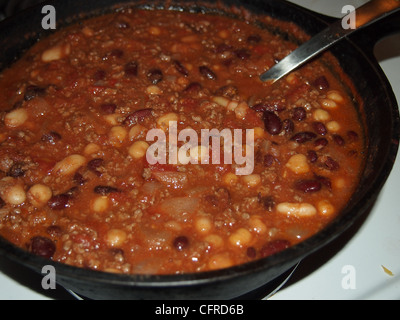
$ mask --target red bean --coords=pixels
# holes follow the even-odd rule
[[[321,150],[323,148],[328,145],[328,140],[324,138],[320,138],[316,140],[315,139],[314,146],[317,150]]]
[[[304,131],[306,132],[300,132],[294,135],[291,139],[292,141],[296,141],[298,143],[302,144],[312,140],[316,138],[316,134],[312,132]]]
[[[317,153],[313,150],[308,150],[307,153],[307,158],[311,163],[315,163],[318,159],[318,157]]]
[[[52,197],[48,202],[48,206],[53,210],[61,210],[70,206],[70,203],[69,203],[71,196],[70,196],[66,194],[60,194]]]
[[[56,247],[54,243],[51,239],[44,237],[40,236],[36,236],[31,239],[29,247],[31,252],[36,255],[49,259],[52,258],[56,250]]]
[[[256,44],[260,42],[261,40],[261,36],[257,34],[254,34],[249,36],[248,35],[247,42],[251,44]]]
[[[52,237],[60,237],[62,234],[63,233],[61,227],[60,227],[56,225],[52,225],[46,228],[47,235],[48,234]]]
[[[127,116],[124,120],[123,123],[125,125],[134,125],[145,120],[147,118],[152,115],[152,108],[145,108],[147,109],[143,109],[135,111]]]
[[[337,145],[342,146],[345,144],[345,140],[342,138],[343,137],[337,134],[334,134],[333,136],[333,140],[335,141]]]
[[[329,88],[330,86],[328,81],[325,76],[321,76],[314,80],[314,86],[321,90],[325,90]]]
[[[151,83],[155,85],[162,81],[163,79],[163,74],[161,70],[159,69],[153,69],[148,72],[147,76]]]
[[[173,242],[173,246],[179,251],[181,251],[187,248],[189,244],[189,241],[187,237],[185,236],[179,236],[175,238]]]
[[[54,145],[57,141],[61,140],[62,138],[60,134],[54,131],[50,131],[50,132],[43,134],[42,138],[41,139],[42,141],[47,142]]]
[[[321,185],[320,181],[316,180],[300,180],[295,183],[295,189],[296,189],[305,193],[311,193],[319,191],[321,189]]]
[[[25,89],[24,100],[27,101],[28,101],[36,97],[44,96],[47,89],[39,87],[35,85],[30,85]]]
[[[73,177],[73,181],[77,184],[80,185],[84,185],[86,181],[82,175],[78,172],[76,172]]]
[[[260,103],[259,103],[251,107],[253,110],[261,112],[267,111],[274,112],[274,111],[279,112],[284,111],[286,108],[286,103],[280,100],[274,99],[272,100],[267,101]]]
[[[104,160],[100,158],[96,158],[89,161],[87,165],[88,169],[95,173],[97,176],[101,176],[102,175],[101,172],[97,170],[102,164],[103,164]]]
[[[334,171],[339,169],[340,167],[339,163],[335,160],[332,158],[328,156],[324,163],[326,168],[331,171]]]
[[[326,187],[330,190],[332,189],[331,184],[331,180],[329,178],[318,175],[315,175],[315,179],[319,181],[321,184],[322,185]]]
[[[250,58],[251,54],[250,53],[247,49],[238,49],[234,51],[234,53],[236,56],[238,58],[242,60],[246,60]]]
[[[118,192],[119,192],[119,189],[116,188],[111,186],[105,186],[99,185],[94,188],[94,192],[97,194],[103,195],[103,196],[111,193]]]
[[[231,99],[238,95],[239,91],[237,87],[233,85],[227,85],[218,89],[215,93],[215,95],[220,96],[224,96]]]
[[[225,52],[229,52],[233,50],[233,47],[230,45],[223,43],[221,44],[220,44],[216,47],[215,52],[220,54]]]
[[[182,65],[180,61],[176,60],[173,60],[173,63],[177,71],[184,75],[184,76],[188,76],[189,74],[188,70],[186,69],[184,65]]]
[[[7,173],[7,176],[15,178],[24,176],[26,171],[24,168],[25,164],[21,162],[15,162],[10,168]]]
[[[117,107],[117,105],[113,103],[105,103],[100,106],[100,108],[103,112],[103,113],[107,114],[111,114],[115,113],[115,111]]]
[[[192,94],[200,91],[202,87],[200,83],[196,82],[191,82],[183,91],[187,93],[191,93]]]
[[[358,138],[359,138],[357,133],[354,131],[351,130],[347,132],[347,138],[351,141],[349,142],[354,142],[358,140]]]
[[[269,134],[274,135],[275,135],[279,134],[282,130],[283,125],[281,120],[275,113],[268,111],[267,111],[263,113],[263,117],[265,128]]]
[[[291,245],[289,241],[287,240],[274,240],[270,242],[269,242],[263,246],[260,250],[260,254],[262,257],[266,257],[281,251],[288,248]]]
[[[273,196],[267,196],[261,197],[260,194],[258,198],[259,200],[259,201],[267,211],[271,212],[275,206],[275,200]]]
[[[100,69],[95,72],[93,76],[93,80],[97,81],[104,80],[105,76],[106,78],[106,73],[105,71]]]
[[[283,128],[286,134],[288,134],[288,135],[293,133],[294,129],[294,125],[293,121],[289,119],[285,119],[283,122]]]
[[[293,109],[292,118],[294,120],[298,121],[302,121],[306,119],[307,114],[305,108],[301,107],[297,107]]]
[[[248,247],[246,251],[246,255],[251,259],[255,259],[257,254],[256,249],[253,247]]]
[[[135,61],[134,61],[127,63],[124,67],[125,75],[128,77],[136,77],[138,74],[138,63]]]
[[[206,78],[210,80],[216,80],[217,78],[216,74],[209,68],[206,66],[200,66],[199,69],[200,73]]]
[[[327,129],[325,125],[321,122],[313,122],[312,127],[313,125],[313,128],[317,134],[322,135],[326,135],[327,133]]]

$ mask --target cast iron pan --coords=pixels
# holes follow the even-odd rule
[[[319,233],[297,245],[269,257],[245,264],[222,270],[194,274],[176,275],[119,275],[78,268],[43,259],[16,247],[0,237],[0,254],[39,273],[44,265],[53,265],[56,270],[56,279],[59,284],[81,296],[93,299],[234,299],[265,285],[288,271],[302,259],[320,249],[341,235],[372,206],[391,170],[397,153],[399,137],[399,116],[398,107],[391,87],[375,59],[372,52],[374,44],[385,35],[400,28],[400,14],[396,14],[340,43],[330,51],[337,58],[346,74],[343,81],[349,84],[356,105],[366,124],[368,146],[366,166],[359,186],[348,205],[334,221]],[[48,32],[41,28],[42,5],[37,5],[0,23],[0,69],[7,67],[39,38],[46,36]],[[237,1],[227,0],[221,2],[228,6],[242,7],[256,14],[267,14],[285,21],[293,21],[310,35],[316,34],[330,22],[331,18],[314,13],[287,2],[274,0],[261,0]],[[164,2],[117,0],[87,0],[83,1],[63,0],[47,2],[56,8],[58,28],[83,18],[107,12],[113,7],[130,4],[151,7],[164,7]],[[214,1],[202,1],[202,6],[191,1],[167,1],[169,9],[185,8],[194,11],[219,10]],[[289,36],[283,31],[275,30],[285,36]]]

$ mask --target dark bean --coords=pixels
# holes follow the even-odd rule
[[[264,156],[263,162],[265,167],[269,167],[272,166],[275,160],[273,156],[270,154],[268,154]]]
[[[311,163],[315,163],[318,159],[318,157],[317,153],[313,150],[309,150],[308,152],[307,150],[307,158]]]
[[[257,254],[256,249],[253,247],[248,247],[246,251],[246,255],[251,259],[255,259]]]
[[[313,122],[312,125],[315,132],[320,135],[326,135],[327,133],[327,129],[325,125],[321,122]]]
[[[275,206],[275,201],[273,196],[265,196],[261,197],[260,193],[258,197],[260,203],[263,205],[263,208],[270,212],[272,211]]]
[[[230,45],[224,43],[217,45],[217,46],[215,50],[216,53],[221,54],[225,52],[229,52],[233,50],[233,47]]]
[[[293,133],[294,129],[294,125],[293,121],[289,119],[285,119],[283,122],[283,130],[284,130],[287,135],[288,133],[288,135]]]
[[[199,92],[202,88],[201,84],[197,82],[191,82],[183,91],[188,93],[192,93]]]
[[[69,198],[70,199],[76,196],[76,195],[79,191],[79,188],[76,186],[73,187],[69,189],[65,192],[62,194],[68,196]]]
[[[177,60],[173,60],[173,63],[175,67],[178,72],[185,76],[188,76],[189,74],[188,70],[186,68],[181,62]]]
[[[331,171],[334,171],[339,169],[340,167],[339,163],[335,160],[332,158],[328,156],[324,163],[326,168]]]
[[[276,99],[271,100],[267,101],[260,103],[259,103],[251,107],[254,110],[264,112],[262,111],[280,112],[284,111],[286,108],[286,104],[284,101]]]
[[[279,134],[282,130],[283,125],[281,120],[275,113],[268,111],[267,111],[263,113],[263,119],[265,127],[265,128],[269,134],[274,135],[275,135]]]
[[[124,67],[125,75],[128,77],[136,77],[138,74],[138,63],[135,61],[134,61],[127,63]]]
[[[7,173],[7,176],[13,177],[14,178],[21,177],[25,175],[24,163],[18,162],[16,163],[14,163],[10,168]]]
[[[76,172],[73,177],[73,181],[79,185],[81,185],[81,186],[85,184],[86,180],[84,179],[83,175],[78,172]]]
[[[35,85],[29,85],[25,90],[24,98],[26,102],[36,97],[44,96],[46,89],[44,88],[39,87]]]
[[[162,81],[163,79],[163,74],[161,70],[159,69],[153,69],[148,72],[147,76],[151,83],[155,85]]]
[[[52,237],[60,237],[62,234],[63,233],[61,227],[56,225],[53,225],[46,228],[47,235],[48,234]]]
[[[119,189],[116,188],[111,186],[105,186],[99,185],[94,188],[94,192],[97,194],[103,195],[107,195],[111,193],[119,192]]]
[[[122,50],[118,49],[113,49],[109,54],[110,57],[119,58],[121,58],[124,54],[124,52]]]
[[[185,236],[179,236],[175,238],[173,242],[173,246],[179,251],[181,251],[187,248],[189,244],[189,241],[187,237]]]
[[[235,50],[234,53],[236,56],[238,58],[242,60],[246,60],[250,58],[251,54],[250,53],[247,49],[237,49],[239,50]]]
[[[101,105],[100,104],[100,108],[103,113],[107,114],[111,114],[115,113],[116,108],[117,110],[117,105],[113,103],[105,103]]]
[[[307,114],[305,108],[301,107],[297,107],[293,109],[292,115],[292,119],[298,121],[302,121],[306,119]]]
[[[354,142],[358,140],[359,137],[358,134],[354,131],[351,130],[347,132],[347,138],[348,138],[350,142]]]
[[[321,150],[323,148],[328,145],[328,140],[324,138],[320,138],[314,141],[314,146],[317,150]]]
[[[43,134],[42,138],[41,139],[42,141],[47,142],[54,145],[56,142],[61,140],[62,138],[60,134],[54,131],[50,131],[50,132]]]
[[[319,181],[321,184],[322,185],[326,187],[330,190],[331,190],[331,180],[329,178],[318,175],[315,175],[315,179]]]
[[[312,140],[316,138],[316,134],[312,132],[304,131],[306,132],[300,132],[294,135],[291,139],[292,141],[296,141],[298,143],[302,144]]]
[[[103,70],[97,70],[93,75],[93,80],[97,81],[104,80],[104,79],[106,76],[106,72]]]
[[[69,195],[65,194],[60,194],[58,195],[52,196],[52,197],[48,202],[48,206],[53,210],[61,210],[70,206],[70,204],[69,202],[71,197]]]
[[[290,242],[287,240],[274,240],[270,242],[269,242],[263,246],[260,250],[260,254],[262,257],[266,257],[281,251],[290,247]]]
[[[311,193],[319,191],[321,189],[321,185],[320,181],[316,180],[300,180],[296,182],[294,188],[305,193]]]
[[[257,34],[254,34],[249,36],[248,35],[247,42],[251,44],[256,44],[260,42],[261,40],[261,36]]]
[[[124,120],[123,123],[125,125],[134,125],[140,122],[144,121],[144,120],[152,115],[152,110],[154,109],[148,108],[144,109],[142,109],[135,111],[127,116]]]
[[[200,73],[206,78],[210,80],[216,80],[217,78],[216,74],[209,68],[206,66],[200,66],[199,69]]]
[[[104,160],[100,158],[96,158],[89,161],[87,165],[87,168],[93,172],[98,176],[101,176],[101,172],[97,170],[102,164],[103,164]]]
[[[328,81],[325,76],[321,76],[314,80],[313,85],[317,88],[321,90],[325,90],[329,88],[330,86]]]
[[[30,246],[29,244],[30,251],[34,254],[48,259],[52,258],[56,250],[56,247],[54,243],[51,239],[45,237],[39,236],[34,236],[30,241]]]
[[[337,145],[342,146],[345,144],[345,140],[342,138],[343,137],[337,134],[334,134],[333,137],[333,139]]]

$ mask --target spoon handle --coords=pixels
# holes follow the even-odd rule
[[[355,28],[344,28],[342,25],[342,19],[337,20],[322,31],[300,46],[286,57],[260,76],[261,81],[269,81],[273,83],[322,52],[329,48],[338,41],[354,32],[395,12],[400,10],[400,0],[372,0],[356,9],[356,19]]]

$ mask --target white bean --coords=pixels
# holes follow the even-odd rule
[[[295,203],[283,202],[278,204],[276,208],[278,213],[283,214],[290,216],[292,215],[296,217],[302,218],[303,217],[309,217],[315,215],[317,212],[316,208],[312,205],[308,203]]]
[[[73,155],[68,156],[62,160],[57,163],[56,164],[53,169],[53,173],[64,175],[68,175],[73,173],[86,163],[86,158],[82,156],[77,154],[73,154]]]

